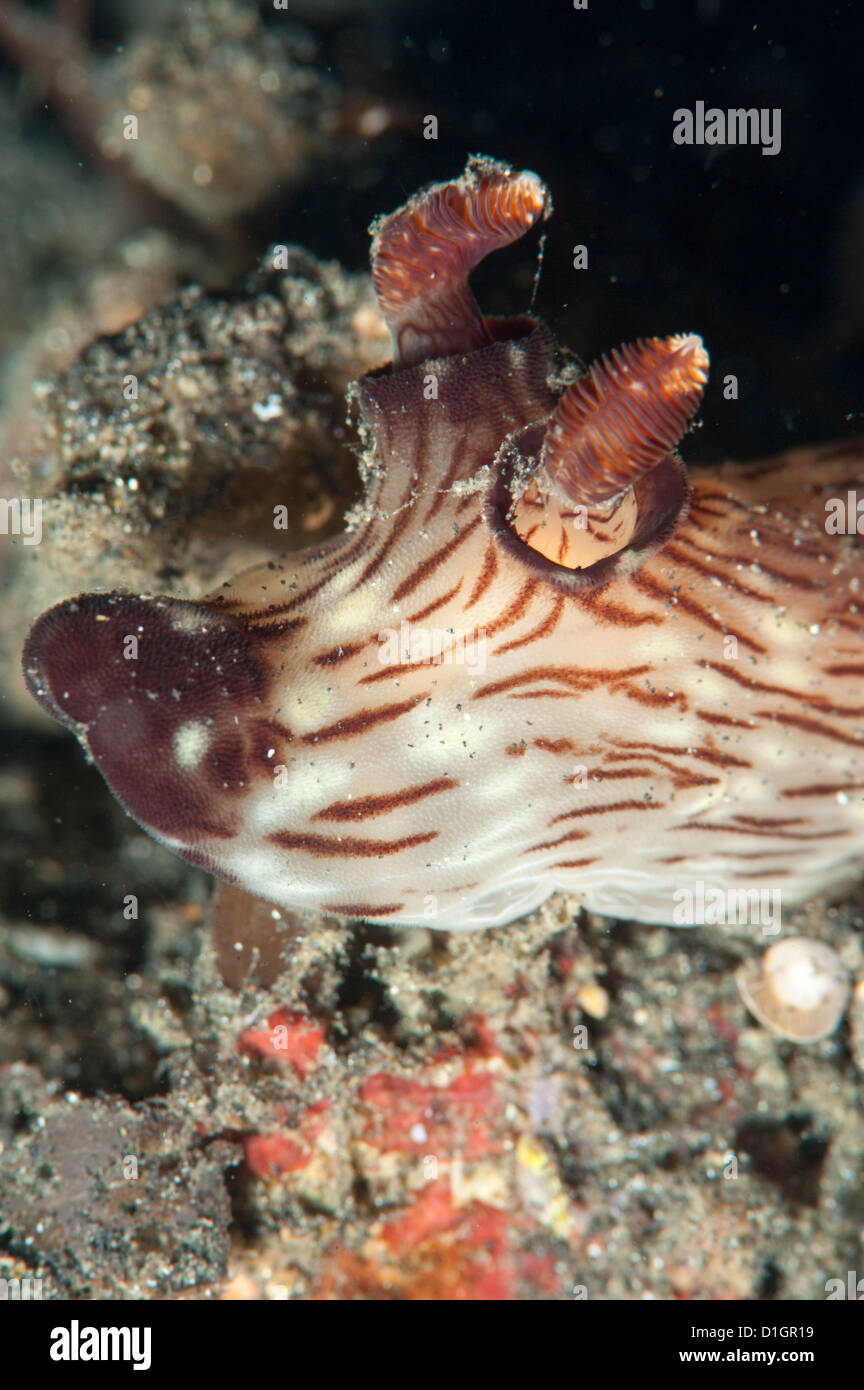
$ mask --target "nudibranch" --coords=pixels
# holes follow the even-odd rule
[[[852,535],[827,534],[825,503],[864,482],[864,446],[852,442],[746,466],[687,471],[675,449],[698,408],[709,365],[700,337],[685,333],[621,346],[582,375],[556,368],[551,332],[533,317],[484,318],[467,286],[470,272],[487,253],[519,238],[552,210],[538,175],[475,158],[457,181],[428,188],[371,228],[374,287],[392,339],[392,362],[351,387],[361,438],[365,500],[349,514],[343,536],[244,573],[202,601],[109,591],[61,603],[34,623],[22,660],[31,691],[44,708],[72,731],[131,816],[182,857],[278,905],[376,921],[469,930],[509,922],[563,889],[597,912],[671,923],[680,890],[777,887],[793,902],[852,879],[864,863],[864,651],[859,593],[864,561]]]

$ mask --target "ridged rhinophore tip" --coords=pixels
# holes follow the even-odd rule
[[[518,239],[541,217],[551,212],[551,202],[545,184],[532,171],[516,172],[490,159],[475,158],[457,181],[431,187],[414,196],[401,210],[373,224],[372,269],[378,304],[392,334],[394,366],[406,367],[428,358],[472,351],[491,341],[467,283],[469,274],[487,254]]]
[[[546,433],[542,458],[549,480],[572,501],[587,504],[609,500],[652,470],[679,441],[699,406],[707,379],[709,356],[697,334],[680,334],[664,338],[642,339],[614,350],[567,389],[551,418]]]

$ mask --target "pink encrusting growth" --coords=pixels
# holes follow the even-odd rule
[[[314,1023],[303,1015],[283,1007],[273,1012],[267,1020],[267,1027],[263,1029],[248,1028],[241,1033],[237,1043],[238,1051],[244,1054],[290,1065],[301,1079],[305,1078],[315,1067],[325,1032],[324,1025]]]
[[[359,380],[350,394],[359,416],[365,496],[338,539],[243,574],[201,603],[124,594],[86,595],[55,608],[35,623],[23,659],[34,696],[76,734],[127,809],[165,845],[250,891],[285,907],[464,930],[510,921],[562,888],[597,911],[668,923],[680,889],[779,887],[791,903],[854,876],[864,863],[864,654],[860,595],[864,558],[853,537],[825,534],[825,501],[864,482],[864,447],[857,441],[753,464],[687,471],[675,449],[704,389],[708,357],[695,334],[642,341],[612,354],[560,394],[555,390],[552,336],[536,319],[483,319],[467,287],[467,273],[486,252],[518,237],[550,208],[541,180],[483,159],[456,181],[419,194],[374,230],[373,276],[394,341],[394,364]],[[134,661],[123,655],[127,635],[138,637]]]

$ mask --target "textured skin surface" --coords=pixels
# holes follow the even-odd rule
[[[680,888],[778,887],[790,903],[848,880],[864,861],[864,650],[859,595],[864,559],[855,537],[825,534],[825,500],[864,483],[864,446],[857,442],[696,474],[687,508],[681,467],[671,454],[647,481],[639,508],[659,513],[646,544],[627,547],[602,570],[566,573],[528,548],[508,526],[501,496],[505,439],[547,419],[556,402],[546,383],[552,366],[550,337],[541,326],[486,321],[490,345],[361,378],[356,389],[367,495],[342,538],[243,575],[201,604],[115,594],[83,597],[43,615],[31,633],[23,661],[32,692],[79,737],[128,811],[169,848],[280,905],[464,930],[510,921],[564,888],[597,911],[668,923]],[[394,660],[386,635],[444,642],[442,663],[406,642]],[[129,634],[139,636],[137,658],[122,654]]]

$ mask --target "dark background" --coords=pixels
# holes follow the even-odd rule
[[[864,320],[864,191],[860,133],[862,20],[855,0],[835,6],[719,0],[590,0],[588,11],[575,11],[570,2],[498,4],[416,0],[361,4],[297,0],[287,15],[265,2],[257,7],[266,24],[277,31],[290,17],[307,26],[319,44],[319,67],[328,69],[351,101],[358,95],[387,103],[396,114],[389,130],[365,145],[338,138],[296,186],[274,187],[271,199],[243,218],[241,240],[249,267],[272,240],[294,240],[359,270],[367,264],[366,226],[374,215],[392,210],[423,183],[456,175],[469,152],[481,152],[536,170],[550,185],[555,204],[536,307],[570,348],[587,359],[637,336],[696,330],[706,338],[714,368],[700,436],[688,443],[688,457],[752,456],[796,444],[858,433]],[[672,143],[673,111],[700,101],[721,107],[781,108],[783,150],[772,158],[757,148],[679,147]],[[500,312],[522,311],[530,300],[537,237],[484,265],[476,281],[485,308]],[[160,9],[131,0],[95,0],[89,27],[94,54],[109,54]],[[88,165],[56,110],[35,98],[24,116],[67,148],[69,160]],[[741,399],[724,403],[717,384],[727,370],[739,375]],[[572,246],[589,247],[589,270],[571,270]],[[438,141],[423,140],[422,121],[430,113],[439,119]]]
[[[538,171],[551,188],[555,205],[536,306],[564,342],[588,359],[633,337],[695,330],[705,337],[714,367],[700,438],[689,445],[690,457],[748,456],[861,430],[862,332],[864,328],[864,171],[861,154],[862,20],[855,3],[824,7],[800,4],[591,0],[587,13],[559,3],[395,5],[388,16],[365,28],[359,10],[348,28],[330,28],[326,47],[338,70],[359,81],[378,80],[383,96],[417,107],[417,126],[388,137],[347,189],[325,181],[284,209],[285,218],[315,250],[361,268],[366,254],[362,227],[374,214],[391,209],[423,182],[452,176],[475,149]],[[673,111],[702,99],[708,106],[782,109],[782,150],[772,158],[753,148],[680,147],[672,143]],[[533,245],[487,261],[475,280],[485,307],[503,312],[525,307],[534,273]],[[716,383],[727,370],[739,375],[740,401],[724,403]],[[580,242],[589,246],[589,271],[571,271],[571,247]],[[438,115],[438,143],[419,139],[420,116]]]

